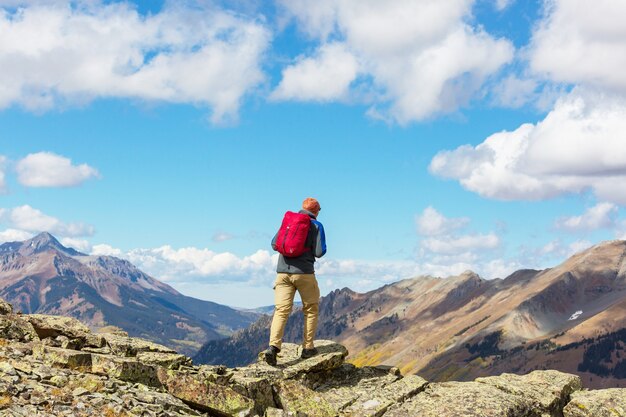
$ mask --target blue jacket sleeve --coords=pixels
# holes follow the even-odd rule
[[[325,232],[323,226],[320,222],[316,220],[312,220],[312,222],[317,228],[317,233],[315,246],[314,251],[315,257],[320,258],[326,253],[327,249],[326,243]]]

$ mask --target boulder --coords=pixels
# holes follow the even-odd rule
[[[106,344],[114,355],[125,357],[134,357],[140,352],[150,352],[173,353],[178,353],[170,348],[144,339],[124,336],[118,334],[108,333],[101,333],[100,335],[105,339]]]
[[[524,398],[513,395],[490,385],[476,382],[445,382],[441,383],[430,384],[424,391],[404,402],[393,406],[383,415],[387,417],[405,417],[409,416],[430,417],[456,416],[463,417],[518,417],[533,416],[529,403]]]
[[[581,380],[579,376],[556,371],[546,370],[548,371],[535,371],[525,375],[510,374],[506,373],[499,376],[479,378],[476,379],[476,382],[487,384],[497,388],[503,391],[517,396],[524,397],[526,401],[531,402],[533,408],[543,413],[550,414],[556,413],[563,409],[569,400],[572,393],[581,389],[582,385]]]
[[[280,352],[277,357],[277,367],[272,367],[264,362],[259,353],[259,359],[257,363],[248,367],[252,372],[256,371],[258,375],[276,375],[277,370],[282,371],[283,378],[294,378],[311,373],[327,371],[335,369],[343,365],[345,358],[348,354],[347,349],[342,345],[332,341],[324,340],[315,340],[315,346],[320,353],[308,359],[301,359],[300,356],[302,350],[301,346],[290,343],[284,343]]]
[[[386,385],[375,391],[360,396],[349,406],[342,410],[342,415],[353,417],[375,417],[383,415],[388,408],[407,399],[424,390],[428,383],[426,380],[416,375],[410,375],[390,384]]]
[[[278,383],[274,386],[276,394],[277,401],[284,411],[291,412],[300,417],[333,417],[337,414],[331,405],[325,400],[321,394],[310,389],[298,382],[293,380],[285,380]]]
[[[194,408],[224,416],[248,417],[254,415],[254,402],[230,388],[210,381],[200,374],[195,374],[172,370],[166,370],[160,367],[158,370],[158,377],[160,381],[170,394],[180,399]]]
[[[50,366],[80,370],[90,370],[92,362],[91,354],[79,351],[48,346],[41,343],[38,343],[33,346],[33,357],[38,360],[39,360]]]
[[[229,379],[229,386],[237,392],[253,400],[255,404],[255,410],[262,415],[265,409],[276,406],[273,393],[271,381],[267,378],[263,377],[247,377],[241,372],[235,371]]]
[[[29,314],[21,316],[26,320],[32,324],[40,339],[49,338],[55,338],[59,336],[64,336],[70,339],[80,338],[85,339],[87,334],[90,333],[89,328],[76,319],[71,317],[37,314]]]
[[[138,361],[149,365],[160,366],[170,369],[178,369],[182,366],[191,366],[192,362],[190,358],[184,355],[175,353],[149,352],[138,352],[136,357]]]
[[[13,312],[13,308],[11,304],[0,298],[0,315],[12,314]]]
[[[155,366],[143,363],[133,358],[127,358],[109,355],[91,354],[91,371],[96,374],[105,375],[125,381],[141,383],[145,385],[156,387],[161,386],[157,375],[157,367]]]
[[[22,318],[22,316],[11,314],[6,315],[0,315],[0,338],[23,342],[40,341],[39,337],[35,329],[32,324]]]
[[[390,373],[389,370],[377,367],[357,367],[351,364],[346,363],[339,368],[326,372],[307,375],[305,380],[308,387],[320,393],[333,407],[337,411],[342,410],[354,403],[360,398],[370,399],[375,393],[385,386],[393,383],[399,380],[401,376],[394,373]]]
[[[581,391],[573,393],[571,397],[571,401],[564,407],[563,413],[564,417],[626,417],[626,389],[622,388],[607,389],[588,391]]]

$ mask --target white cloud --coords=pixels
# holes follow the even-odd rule
[[[509,75],[498,82],[496,86],[494,86],[493,91],[495,104],[505,107],[515,108],[519,108],[532,101],[537,99],[537,91],[539,84],[536,79],[525,77],[519,77],[516,75]]]
[[[331,43],[320,46],[315,57],[300,57],[295,64],[289,66],[282,71],[282,80],[270,97],[276,100],[329,101],[347,98],[350,85],[357,77],[358,69],[357,58],[347,49],[345,44],[339,43]]]
[[[60,239],[60,242],[63,246],[75,249],[83,253],[87,253],[91,250],[91,246],[90,242],[84,239],[70,238],[67,237]]]
[[[498,11],[501,11],[505,9],[512,4],[515,0],[495,0],[495,6]]]
[[[494,249],[500,247],[500,238],[493,232],[488,234],[477,234],[457,236],[436,237],[423,239],[421,243],[422,247],[433,253],[440,254],[460,254],[468,252]]]
[[[477,253],[484,254],[485,250],[497,249],[500,245],[500,238],[493,232],[484,234],[476,233],[469,233],[461,234],[460,231],[468,226],[470,219],[466,217],[454,218],[448,218],[429,205],[421,214],[416,217],[417,231],[420,236],[426,236],[419,242],[422,249],[420,257],[429,259],[429,262],[448,264],[460,263],[467,264],[477,262],[480,258]]]
[[[4,209],[0,214],[0,221],[7,224],[11,227],[26,232],[37,233],[46,231],[62,237],[69,237],[90,236],[94,234],[94,227],[81,223],[65,223],[54,217],[45,214],[39,210],[35,209],[28,205],[24,205],[11,209]]]
[[[98,245],[93,245],[90,251],[90,254],[96,256],[102,255],[106,256],[125,257],[122,251],[107,244],[96,244]]]
[[[469,218],[464,217],[460,218],[447,218],[431,206],[428,206],[421,214],[416,217],[416,221],[418,233],[423,236],[435,236],[449,233],[455,230],[465,227],[469,222]]]
[[[626,189],[622,186],[626,180],[626,99],[582,89],[578,89],[557,102],[555,108],[541,121],[536,124],[524,124],[514,131],[505,131],[491,135],[482,143],[476,146],[464,145],[452,151],[440,151],[432,160],[429,168],[432,173],[441,177],[456,179],[467,189],[486,197],[504,200],[540,200],[571,193],[580,193],[591,189],[599,199],[624,205],[626,201]]]
[[[567,255],[568,257],[573,255],[584,250],[586,250],[593,246],[593,243],[587,240],[578,240],[573,242],[572,242],[567,246],[568,252],[567,250]]]
[[[10,228],[0,232],[0,243],[9,242],[23,241],[29,239],[33,237],[33,233],[27,232],[22,230],[12,229]]]
[[[76,186],[91,178],[98,178],[100,175],[96,169],[86,164],[73,165],[71,159],[49,152],[39,152],[28,155],[16,163],[16,171],[18,175],[18,180],[22,185],[30,187],[67,187]]]
[[[610,228],[614,226],[616,221],[616,217],[618,213],[618,207],[614,204],[604,202],[606,203],[600,203],[586,210],[585,213],[579,216],[565,217],[558,219],[555,223],[555,228],[571,232],[585,232],[594,231],[603,228]]]
[[[166,245],[158,248],[148,249],[134,249],[125,254],[126,258],[144,270],[166,281],[174,281],[207,277],[219,279],[235,279],[242,280],[268,276],[269,271],[274,270],[277,257],[264,250],[260,250],[249,256],[240,257],[228,252],[219,253],[205,248],[196,248],[192,247],[176,249]]]
[[[546,14],[533,34],[529,52],[530,67],[536,73],[547,77],[552,81],[591,86],[609,91],[626,93],[626,26],[623,21],[626,14],[626,2],[615,0],[597,0],[591,8],[586,0],[546,0]]]
[[[512,59],[514,49],[509,41],[493,38],[481,28],[469,26],[466,22],[471,13],[472,0],[454,0],[443,2],[436,0],[399,0],[391,2],[368,0],[321,0],[313,3],[302,0],[279,0],[284,9],[297,20],[300,29],[323,44],[313,58],[303,59],[309,73],[313,72],[313,64],[319,61],[329,39],[333,39],[333,44],[350,52],[359,66],[358,70],[369,82],[366,89],[371,90],[367,94],[352,92],[366,96],[365,101],[372,104],[368,114],[402,123],[424,119],[435,114],[454,111],[468,102],[481,88],[486,78]],[[320,100],[310,92],[313,86],[302,82],[290,82],[289,98],[304,100]],[[350,77],[346,76],[341,83],[333,81],[334,94],[326,94],[325,99],[343,96]],[[332,79],[331,66],[315,67],[315,79],[322,80]]]
[[[516,271],[527,267],[514,260],[495,259],[484,263],[480,268],[481,273],[480,275],[491,279],[496,278],[506,278],[511,274]]]
[[[123,2],[80,1],[21,2],[25,7],[0,10],[0,64],[3,74],[0,84],[0,108],[18,105],[28,109],[46,109],[67,103],[84,103],[99,98],[125,98],[174,103],[189,103],[211,108],[213,123],[236,117],[243,96],[265,80],[259,63],[270,41],[270,33],[260,22],[243,18],[211,6],[186,7],[183,3],[172,2],[157,14],[141,15],[132,4]]]

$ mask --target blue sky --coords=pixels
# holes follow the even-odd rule
[[[85,253],[120,255],[186,294],[244,308],[271,304],[275,257],[268,244],[285,210],[296,210],[306,196],[318,197],[323,208],[319,219],[326,227],[329,251],[317,269],[323,293],[345,285],[362,292],[402,278],[426,274],[450,276],[471,268],[486,278],[504,277],[515,269],[551,267],[575,252],[596,243],[625,236],[626,118],[626,33],[622,24],[626,8],[620,0],[602,0],[589,12],[581,0],[520,1],[516,0],[395,0],[390,2],[345,0],[249,2],[129,2],[0,0],[0,206],[0,241],[21,240],[46,229]]]

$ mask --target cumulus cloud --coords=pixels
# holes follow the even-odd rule
[[[626,12],[626,3],[609,0],[601,0],[591,8],[585,8],[583,0],[547,0],[543,18],[535,27],[526,56],[528,61],[530,78],[526,79],[509,76],[496,89],[497,100],[512,106],[522,105],[536,95],[535,83],[548,82],[543,87],[550,95],[561,94],[544,119],[535,124],[523,124],[515,130],[495,133],[476,146],[466,145],[453,150],[440,152],[431,160],[430,171],[436,175],[457,180],[467,189],[485,197],[503,200],[543,200],[567,194],[593,192],[598,200],[621,205],[626,205],[626,192],[621,185],[626,179],[626,86],[626,29],[621,18]],[[575,226],[576,218],[558,223],[564,229],[592,227],[583,225],[585,218],[580,217],[581,225]]]
[[[10,228],[0,232],[0,243],[10,242],[23,241],[32,238],[34,234],[23,230],[12,229]],[[0,219],[2,215],[0,211]]]
[[[448,218],[446,217],[431,206],[428,206],[421,214],[416,217],[416,221],[418,233],[423,236],[435,236],[449,233],[455,230],[465,227],[469,222],[469,218],[464,217],[460,218]]]
[[[515,1],[513,0],[495,0],[495,6],[498,11],[501,11],[505,9]]]
[[[513,261],[498,258],[498,252],[502,243],[500,237],[495,232],[479,233],[467,229],[470,223],[470,219],[466,217],[452,218],[447,217],[429,205],[421,214],[416,217],[417,231],[418,235],[422,237],[419,243],[415,265],[420,274],[431,274],[439,276],[457,275],[467,270],[471,270],[486,278],[493,278],[500,277],[514,271],[518,263]]]
[[[215,252],[206,248],[196,248],[192,247],[176,249],[168,245],[157,248],[147,249],[135,249],[130,251],[125,255],[129,260],[148,272],[153,274],[167,281],[171,281],[207,277],[245,280],[268,276],[268,272],[275,268],[276,256],[264,250],[260,250],[249,256],[240,257],[228,252]]]
[[[7,224],[12,228],[19,230],[23,237],[27,233],[37,233],[46,231],[62,237],[70,237],[91,236],[95,233],[93,226],[81,223],[66,223],[54,217],[45,214],[39,210],[28,205],[24,205],[10,209],[3,209],[0,213],[0,222]]]
[[[486,234],[474,233],[461,234],[461,230],[467,227],[470,221],[468,217],[454,218],[448,218],[429,205],[421,214],[416,217],[418,235],[425,237],[421,240],[420,247],[427,252],[421,256],[431,256],[436,255],[438,262],[450,263],[462,260],[467,263],[477,261],[476,251],[482,252],[486,250],[497,249],[500,245],[500,238],[492,232]],[[450,255],[454,256],[450,259],[444,259]]]
[[[347,98],[350,85],[356,78],[358,73],[358,65],[357,58],[347,50],[346,45],[341,43],[323,44],[318,50],[315,57],[300,57],[295,64],[289,66],[282,71],[282,79],[270,97],[275,100],[329,101]]]
[[[466,23],[471,11],[473,0],[454,0],[442,2],[436,0],[379,2],[370,0],[321,0],[312,3],[304,0],[279,0],[284,10],[297,21],[300,29],[322,45],[308,58],[301,58],[296,64],[285,71],[283,80],[274,94],[278,97],[301,100],[321,100],[315,93],[315,86],[301,81],[301,74],[314,72],[316,84],[333,78],[336,69],[328,65],[313,66],[329,54],[326,50],[330,44],[339,51],[344,51],[342,58],[343,77],[327,86],[317,85],[325,94],[322,99],[342,98],[357,72],[370,82],[363,89],[370,89],[367,101],[372,104],[368,114],[402,123],[424,119],[435,114],[454,111],[469,101],[481,88],[485,80],[513,57],[513,47],[509,41],[492,37],[480,27],[473,27]],[[285,94],[287,84],[289,94]]]
[[[621,185],[626,179],[626,102],[623,98],[585,90],[577,90],[558,101],[554,109],[541,121],[536,124],[525,124],[513,131],[504,131],[492,135],[476,146],[465,145],[451,151],[440,151],[432,160],[429,167],[430,172],[441,177],[456,179],[467,189],[486,197],[504,200],[542,200],[565,194],[576,193],[592,190],[600,200],[626,205],[626,191]]]
[[[71,159],[49,152],[41,152],[28,155],[16,163],[16,171],[18,175],[18,181],[23,185],[29,187],[67,187],[76,186],[91,178],[98,178],[100,175],[96,169],[86,164],[73,165]]]
[[[423,239],[421,243],[422,247],[433,253],[442,254],[461,254],[467,252],[483,250],[488,250],[498,248],[500,244],[500,238],[494,233],[478,234],[458,236],[452,236],[438,237]]]
[[[493,86],[493,95],[495,104],[500,106],[512,108],[519,108],[534,100],[537,100],[538,96],[537,90],[539,87],[539,82],[535,79],[527,77],[522,77],[511,74],[506,77],[498,81],[497,85]]]
[[[174,103],[190,103],[211,109],[213,123],[236,117],[242,97],[265,79],[259,62],[270,41],[270,33],[260,22],[238,16],[212,6],[185,7],[183,3],[172,2],[157,14],[141,15],[132,4],[124,2],[106,2],[98,0],[77,1],[19,2],[21,7],[13,8],[4,1],[0,10],[0,67],[4,70],[0,84],[0,109],[15,105],[30,109],[41,110],[68,103],[84,103],[97,98],[125,98]]]
[[[60,242],[63,246],[75,249],[79,251],[84,253],[88,253],[91,249],[91,244],[88,240],[75,238],[69,238],[68,237],[60,239]]]
[[[606,203],[600,203],[588,209],[581,216],[562,217],[555,222],[555,227],[558,229],[570,232],[588,232],[597,230],[603,228],[612,228],[616,223],[616,217],[618,213],[618,207],[614,204],[604,202]]]
[[[626,94],[626,72],[622,69],[626,68],[626,26],[623,18],[626,14],[626,2],[613,0],[599,0],[589,7],[589,3],[584,0],[548,0],[545,7],[546,13],[534,32],[529,50],[529,59],[531,70],[553,81],[593,87]]]
[[[110,245],[106,244],[97,244],[92,246],[90,250],[90,254],[96,256],[102,255],[106,256],[125,257],[121,249],[115,248]]]

